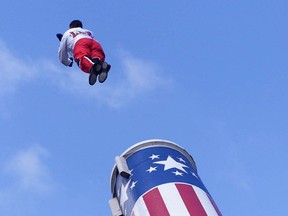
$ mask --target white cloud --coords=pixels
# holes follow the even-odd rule
[[[91,98],[100,103],[115,107],[122,106],[142,94],[148,93],[158,88],[162,88],[167,85],[171,84],[172,80],[166,75],[164,76],[161,72],[161,68],[153,62],[134,57],[126,52],[122,52],[119,57],[121,66],[118,68],[112,66],[107,82],[103,84],[96,83],[93,87],[88,84],[88,74],[83,73],[79,68],[74,67],[73,69],[69,68],[64,68],[60,70],[61,65],[57,67],[46,62],[46,67],[50,72],[54,71],[54,74],[50,73],[52,75],[49,80],[54,80],[54,83],[58,85],[62,90],[73,94]],[[109,78],[113,76],[118,78]]]
[[[172,83],[172,79],[162,74],[160,66],[150,61],[135,57],[125,52],[121,54],[121,58],[122,68],[120,69],[114,68],[114,71],[110,72],[113,77],[113,73],[119,73],[118,77],[120,77],[119,80],[111,85],[105,92],[105,99],[108,104],[112,106],[120,106],[127,103],[142,94],[148,93],[156,89],[161,88]]]
[[[17,88],[18,85],[26,81],[30,80],[34,78],[36,74],[36,71],[34,67],[29,62],[25,62],[11,53],[4,43],[0,39],[0,96],[5,95],[3,94],[14,92]]]
[[[52,186],[51,181],[51,177],[48,169],[43,162],[44,158],[48,156],[47,150],[40,146],[36,145],[28,149],[17,152],[16,154],[9,159],[4,168],[4,172],[15,182],[15,187],[21,190],[39,193],[45,193],[51,190]]]
[[[152,62],[147,60],[143,60],[139,58],[136,58],[129,54],[125,53],[126,54],[122,54],[122,61],[124,65],[124,69],[127,81],[129,84],[130,88],[132,88],[137,91],[135,92],[151,90],[155,88],[159,84],[163,84],[169,80],[165,79],[163,78],[165,77],[160,77],[159,74],[160,68],[156,64]]]
[[[108,78],[107,83],[101,84],[97,83],[93,86],[88,85],[88,74],[82,72],[75,64],[73,68],[69,68],[62,65],[58,61],[52,61],[48,59],[34,59],[33,64],[26,59],[21,59],[17,57],[11,52],[7,48],[4,43],[0,40],[0,97],[16,91],[22,85],[28,82],[37,81],[44,78],[46,82],[53,84],[63,91],[82,97],[89,97],[98,103],[106,104],[106,105],[114,107],[120,106],[125,104],[142,94],[147,93],[171,83],[171,79],[161,73],[161,67],[151,61],[137,58],[126,52],[121,52],[119,56],[120,65],[117,69],[112,63],[112,68],[108,76],[114,78]]]
[[[55,191],[55,183],[53,180],[48,167],[45,163],[45,160],[49,155],[48,151],[39,145],[34,145],[30,147],[16,152],[6,158],[1,158],[1,163],[0,172],[1,176],[0,181],[0,215],[29,215],[33,212],[37,212],[39,209],[39,200],[43,200],[43,198],[49,198]]]

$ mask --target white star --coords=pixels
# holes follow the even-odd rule
[[[180,172],[179,173],[177,169],[175,172],[171,172],[173,173],[177,176],[183,176],[183,173]]]
[[[131,169],[133,170],[130,170],[131,176],[130,174],[130,179],[133,175],[133,171],[135,170]]]
[[[169,169],[175,168],[180,170],[186,173],[187,173],[185,169],[182,167],[189,167],[185,165],[176,161],[170,156],[168,156],[166,160],[162,161],[158,161],[153,163],[160,164],[164,165],[164,171],[168,170]]]
[[[199,177],[193,172],[191,172],[193,176],[195,176],[197,178]]]
[[[124,204],[128,199],[127,190],[131,180],[131,178],[125,186],[122,184],[121,188],[120,199],[120,204],[123,210],[124,208]]]
[[[136,185],[137,181],[135,182],[133,181],[130,187],[131,191]]]
[[[155,167],[151,167],[147,170],[146,171],[150,173],[154,171],[157,171],[156,167],[157,168],[157,166]]]
[[[180,162],[186,163],[186,161],[180,157],[181,158],[178,158]]]
[[[160,155],[156,155],[152,154],[149,158],[153,159],[152,160],[156,159],[160,159],[159,158]]]

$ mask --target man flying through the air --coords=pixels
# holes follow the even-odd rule
[[[94,85],[97,80],[97,76],[100,83],[102,83],[106,80],[111,66],[105,61],[105,54],[102,47],[98,41],[94,39],[92,32],[88,29],[84,29],[81,20],[73,20],[70,24],[68,30],[63,34],[57,34],[58,39],[60,40],[60,44],[58,52],[59,59],[63,64],[67,66],[72,67],[73,62],[73,58],[79,67],[82,71],[89,74],[89,84]],[[74,56],[72,58],[69,56]]]

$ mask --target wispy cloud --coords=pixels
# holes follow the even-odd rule
[[[19,58],[18,58],[9,50],[1,39],[0,40],[0,96],[3,96],[5,94],[10,93],[15,91],[20,84],[32,79],[35,78],[36,74],[37,74],[35,68],[29,62],[25,62]]]
[[[51,72],[57,73],[57,77],[54,73],[54,78],[50,77],[50,80],[54,80],[54,83],[64,91],[77,95],[93,98],[99,103],[105,104],[112,107],[116,107],[121,106],[136,98],[140,95],[151,92],[156,89],[166,87],[172,83],[172,79],[162,73],[162,68],[154,62],[135,57],[133,55],[126,52],[120,52],[119,57],[119,68],[117,68],[112,65],[112,69],[109,73],[109,77],[115,76],[117,78],[108,78],[107,83],[101,84],[97,83],[93,86],[89,86],[88,81],[88,74],[83,73],[77,68],[70,69],[70,71],[59,70],[61,65],[57,67],[46,62],[46,67]],[[56,76],[57,80],[55,80]]]
[[[109,88],[105,89],[105,99],[108,104],[112,106],[120,106],[127,103],[132,100],[136,98],[140,95],[153,92],[155,90],[163,88],[168,86],[172,83],[172,79],[166,75],[162,73],[162,68],[154,62],[150,60],[145,60],[134,56],[126,52],[121,52],[120,56],[121,68],[117,69],[117,68],[114,69],[115,73],[119,73],[118,76],[118,80],[112,83]],[[111,73],[113,77],[113,70]]]
[[[12,186],[21,190],[39,193],[45,193],[52,189],[51,178],[48,167],[44,164],[44,158],[48,156],[48,151],[39,145],[35,145],[25,150],[22,150],[18,152],[7,161],[3,169],[3,170],[7,177],[12,180],[10,183],[14,182]]]
[[[162,68],[153,61],[144,59],[138,58],[127,52],[119,52],[118,59],[118,69],[112,63],[112,66],[107,83],[101,84],[97,83],[93,86],[88,85],[88,74],[83,73],[76,65],[72,68],[67,68],[59,63],[50,59],[42,59],[34,60],[33,63],[27,62],[27,59],[21,59],[15,55],[6,47],[4,43],[0,39],[0,97],[8,93],[10,94],[16,91],[21,86],[28,82],[37,81],[40,79],[45,79],[45,81],[55,85],[62,91],[82,97],[89,97],[98,103],[114,107],[122,106],[134,99],[139,95],[151,92],[166,85],[171,83],[172,79],[162,73]],[[40,70],[41,72],[41,76],[39,76]]]
[[[44,198],[49,198],[55,191],[55,183],[50,172],[49,168],[44,160],[49,156],[49,152],[44,148],[39,145],[33,145],[25,149],[19,150],[6,158],[1,157],[0,164],[0,172],[1,176],[0,181],[0,215],[23,215],[21,214],[31,215],[28,213],[36,212],[39,210],[38,201]]]

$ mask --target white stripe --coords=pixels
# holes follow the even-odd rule
[[[133,209],[132,212],[133,213],[134,211],[134,215],[137,216],[150,216],[150,215],[147,208],[145,204],[142,196],[140,197],[139,197],[135,204]]]
[[[200,201],[202,205],[208,216],[218,216],[218,215],[206,193],[206,192],[199,188],[200,187],[193,186],[194,190],[198,197],[198,198]]]
[[[83,57],[85,58],[93,64],[95,63],[89,58],[90,57],[85,56]]]
[[[185,216],[190,216],[190,215],[175,185],[175,183],[168,183],[170,184],[165,184],[158,187],[161,195],[167,208],[170,215],[171,216],[180,216],[178,215]]]

